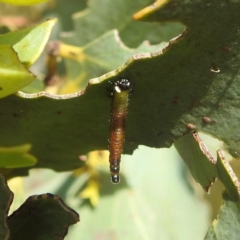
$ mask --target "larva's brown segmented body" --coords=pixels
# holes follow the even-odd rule
[[[110,125],[109,144],[109,150],[110,154],[109,157],[111,177],[113,183],[118,183],[120,180],[119,176],[120,166],[121,155],[125,136],[125,129],[126,119],[129,97],[133,87],[133,84],[129,80],[125,79],[121,79],[113,84],[113,97],[111,107]]]

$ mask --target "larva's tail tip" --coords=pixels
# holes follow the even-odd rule
[[[112,181],[112,183],[116,184],[120,182],[120,178],[118,174],[113,174],[111,179]]]

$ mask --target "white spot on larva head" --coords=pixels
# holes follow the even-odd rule
[[[115,86],[114,88],[116,92],[121,93],[121,90],[119,86]]]

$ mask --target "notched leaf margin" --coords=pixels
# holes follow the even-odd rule
[[[17,91],[16,95],[22,98],[30,99],[41,98],[39,97],[44,97],[52,99],[61,100],[69,99],[78,97],[84,94],[87,88],[91,85],[98,84],[104,81],[106,81],[110,78],[116,77],[117,75],[127,68],[135,61],[151,58],[157,57],[161,55],[167,51],[171,46],[173,44],[183,37],[188,31],[186,30],[178,36],[174,38],[169,41],[168,45],[159,51],[154,52],[150,53],[134,54],[127,62],[116,69],[101,76],[96,78],[90,79],[88,84],[86,88],[81,91],[76,92],[74,93],[58,95],[59,94],[53,94],[48,92],[42,91],[38,93],[34,93],[28,94],[21,91]]]
[[[226,190],[231,197],[236,201],[240,201],[240,183],[232,168],[229,163],[226,159],[222,150],[217,150],[217,160],[208,149],[206,145],[199,135],[196,131],[192,133],[193,138],[198,142],[198,145],[201,151],[206,157],[213,166],[214,167],[213,171],[216,176],[213,179],[205,189],[209,194],[212,184],[216,181],[217,177],[222,183],[225,186]]]

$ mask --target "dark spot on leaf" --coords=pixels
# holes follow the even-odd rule
[[[160,136],[164,133],[160,131],[157,135],[158,136]]]
[[[69,51],[69,54],[73,56],[73,57],[77,57],[79,55],[75,52]]]
[[[200,100],[196,100],[192,102],[192,106],[190,107],[196,107],[200,105],[201,103],[201,101]]]
[[[141,72],[137,72],[137,76],[141,76],[143,74]]]
[[[2,86],[1,88],[0,86],[0,90],[3,90]]]
[[[179,104],[180,100],[178,96],[175,96],[173,100],[172,99],[172,104],[176,106],[177,105]]]
[[[161,103],[161,107],[164,107],[166,105],[163,103]]]
[[[30,44],[25,44],[24,43],[23,48],[27,48],[29,45]]]
[[[13,113],[14,118],[15,117],[19,117],[20,116],[16,113]]]
[[[197,49],[198,48],[202,46],[203,45],[199,42],[198,41],[195,45]]]

